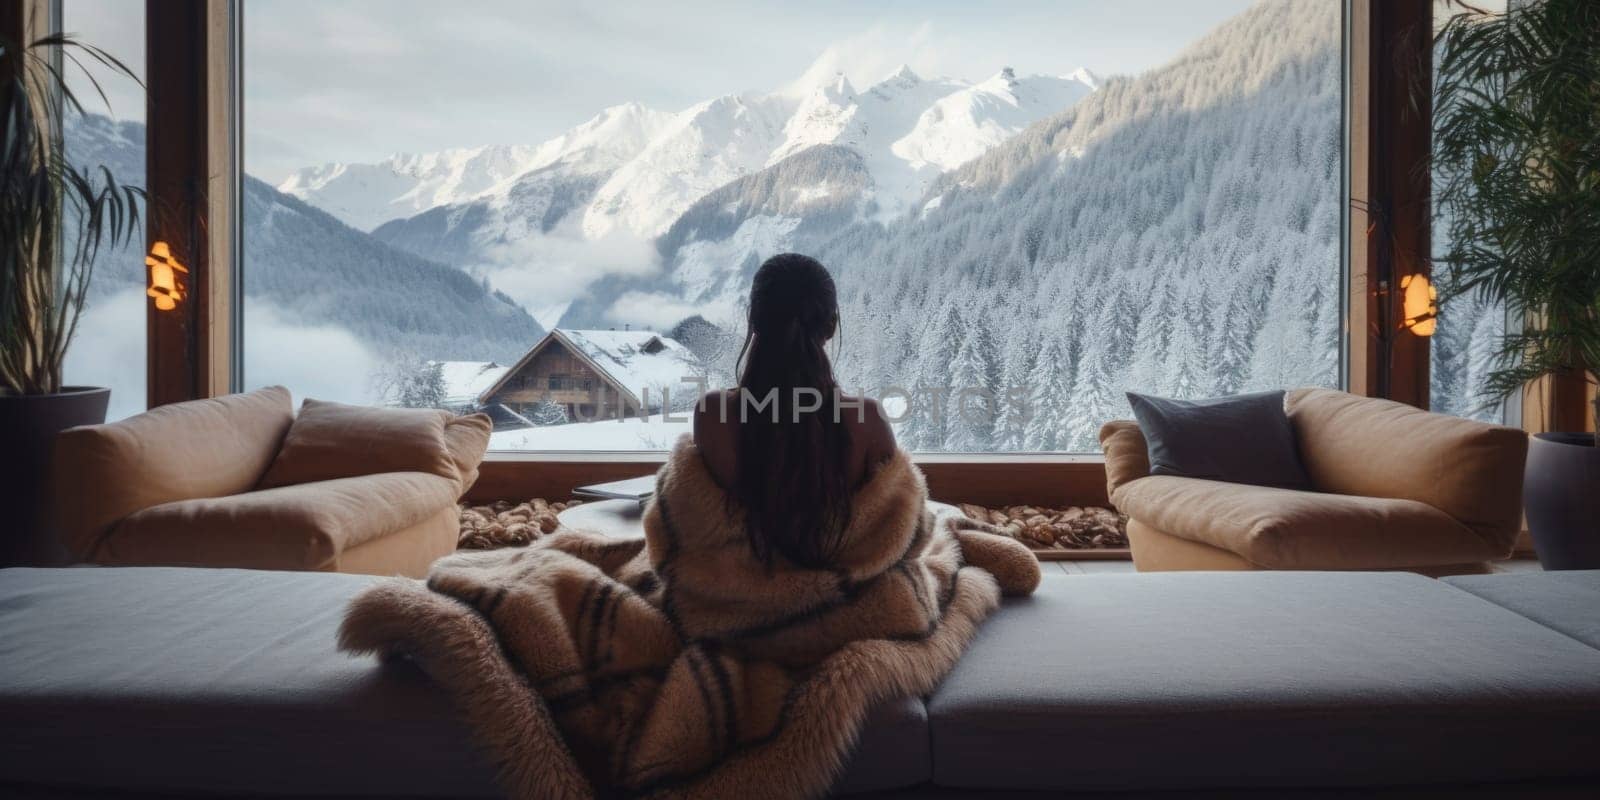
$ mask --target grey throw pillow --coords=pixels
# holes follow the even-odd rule
[[[1177,476],[1292,489],[1311,489],[1310,481],[1301,462],[1292,429],[1284,409],[1284,391],[1275,391],[1194,401],[1184,401],[1130,393],[1126,394],[1148,446],[1152,474]]]

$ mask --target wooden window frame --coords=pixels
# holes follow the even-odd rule
[[[1432,78],[1432,0],[1348,0],[1346,7],[1346,173],[1348,205],[1346,229],[1346,389],[1353,393],[1395,400],[1426,409],[1430,403],[1430,341],[1401,328],[1403,316],[1398,287],[1407,274],[1429,277],[1430,213],[1431,189],[1426,167],[1431,144],[1431,103],[1427,96],[1413,97],[1413,87]]]
[[[147,163],[147,247],[165,240],[177,260],[188,268],[189,297],[172,311],[160,311],[147,302],[147,391],[149,407],[227,393],[239,385],[239,277],[240,153],[238,134],[237,3],[232,0],[146,0]]]
[[[241,388],[241,244],[238,240],[241,106],[238,0],[147,0],[151,93],[169,105],[150,117],[151,188],[187,209],[187,226],[152,228],[152,234],[181,233],[195,271],[193,304],[180,320],[161,319],[151,310],[151,404],[216,395]],[[1348,391],[1428,407],[1428,341],[1399,330],[1398,308],[1386,298],[1401,276],[1426,270],[1416,244],[1428,242],[1428,180],[1404,161],[1427,152],[1428,121],[1405,112],[1407,72],[1429,69],[1430,48],[1414,53],[1417,32],[1406,26],[1422,19],[1422,36],[1430,31],[1431,0],[1344,0],[1344,193],[1350,200],[1345,211],[1342,266],[1346,328],[1341,351],[1341,376]],[[916,454],[935,499],[996,505],[1023,504],[1107,504],[1103,458],[1094,454]],[[658,469],[667,455],[659,452],[491,452],[468,499],[564,497],[581,484],[635,476]],[[1372,235],[1377,210],[1388,215],[1395,238]]]

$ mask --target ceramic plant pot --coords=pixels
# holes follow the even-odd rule
[[[1525,512],[1531,535],[1542,566],[1547,570],[1600,569],[1600,449],[1595,446],[1594,433],[1538,433],[1531,438],[1525,474],[1524,495]]]
[[[49,520],[51,507],[50,462],[56,435],[67,428],[104,422],[111,389],[95,387],[64,387],[60,393],[41,395],[0,395],[0,472],[0,507],[15,525],[0,527],[0,566],[51,566],[68,562],[67,552],[52,529]]]

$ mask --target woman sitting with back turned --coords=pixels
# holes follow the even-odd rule
[[[770,258],[755,275],[739,388],[708,394],[695,416],[695,437],[682,437],[657,476],[657,490],[645,512],[643,542],[563,530],[522,549],[459,554],[437,562],[424,586],[399,581],[371,589],[353,604],[341,635],[346,649],[409,654],[451,691],[479,742],[501,766],[501,781],[516,798],[614,795],[810,798],[825,793],[843,768],[870,710],[879,704],[929,693],[949,670],[1002,594],[1029,594],[1039,582],[1039,566],[1027,548],[947,508],[929,507],[922,475],[894,442],[877,405],[839,394],[824,347],[839,327],[834,284],[818,261],[793,254]]]
[[[749,303],[749,327],[740,356],[739,387],[706,394],[694,416],[694,442],[711,475],[743,509],[751,551],[764,561],[777,554],[798,565],[827,568],[851,517],[851,493],[874,470],[895,453],[894,437],[875,400],[845,397],[835,379],[825,346],[838,331],[838,309],[834,281],[820,262],[799,254],[782,254],[767,260],[754,276]]]

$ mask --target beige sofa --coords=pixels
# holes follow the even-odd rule
[[[1316,491],[1299,491],[1150,474],[1147,444],[1136,422],[1110,421],[1100,431],[1111,501],[1129,518],[1128,535],[1135,564],[1140,571],[1278,569],[1324,570],[1401,569],[1436,575],[1485,571],[1488,562],[1510,556],[1520,525],[1522,477],[1528,437],[1520,430],[1422,411],[1402,404],[1325,389],[1302,389],[1288,393],[1286,407],[1302,459]]]
[[[164,406],[115,423],[69,429],[58,437],[53,468],[57,531],[77,560],[106,565],[170,565],[328,571],[422,576],[433,561],[455,549],[459,528],[457,500],[474,481],[489,440],[490,422],[484,416],[455,417],[443,411],[394,411],[319,404],[325,424],[290,428],[296,419],[288,390],[273,386],[255,392]],[[297,481],[293,474],[316,474],[317,480]],[[393,470],[395,464],[417,464],[417,469]]]

